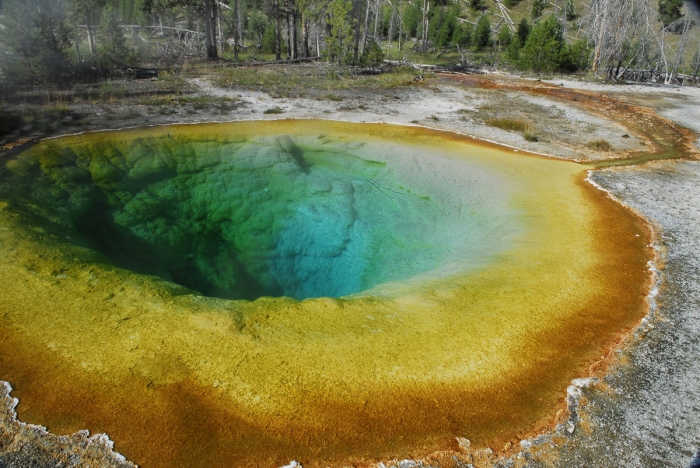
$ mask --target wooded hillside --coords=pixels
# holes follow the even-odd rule
[[[317,58],[345,66],[378,67],[384,59],[465,63],[514,68],[536,72],[573,72],[589,69],[612,80],[641,78],[655,74],[670,83],[681,73],[697,77],[700,63],[696,25],[682,0],[591,0],[587,3],[571,0],[1,0],[0,5],[0,64],[3,80],[15,83],[69,82],[97,78],[145,66],[170,68],[193,58],[239,62]]]

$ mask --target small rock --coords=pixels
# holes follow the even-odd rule
[[[622,138],[630,138],[630,135],[629,134],[626,134],[622,135]]]
[[[289,465],[286,465],[280,468],[303,468],[301,464],[295,460],[292,460]]]
[[[456,440],[460,449],[467,453],[471,452],[471,442],[470,440],[463,437],[456,437]]]

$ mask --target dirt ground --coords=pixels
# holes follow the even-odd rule
[[[635,428],[633,439],[621,437],[616,450],[637,454],[673,443],[683,446],[666,457],[677,463],[688,462],[700,445],[694,419],[680,424],[691,435],[678,442],[673,424],[698,398],[688,399],[697,376],[697,349],[687,343],[697,342],[691,307],[679,299],[697,296],[699,253],[692,227],[700,223],[696,206],[700,148],[700,88],[652,85],[612,85],[575,79],[527,80],[513,76],[493,73],[468,75],[436,75],[395,87],[358,89],[301,89],[283,95],[252,88],[225,88],[215,85],[216,77],[206,75],[181,77],[173,85],[173,78],[114,83],[79,100],[66,97],[58,102],[34,104],[29,100],[4,106],[8,110],[55,113],[55,121],[41,128],[24,127],[0,141],[7,148],[36,139],[86,131],[179,123],[311,118],[424,126],[462,133],[518,149],[571,160],[591,162],[601,167],[637,164],[652,160],[683,159],[680,163],[666,161],[596,172],[594,180],[627,204],[639,210],[662,232],[680,234],[660,237],[664,249],[679,257],[664,273],[665,284],[659,309],[643,326],[655,339],[647,345],[635,341],[621,352],[620,362],[611,372],[604,386],[581,380],[571,387],[572,417],[564,425],[538,439],[525,442],[507,458],[499,459],[486,450],[467,456],[471,466],[584,466],[604,450],[609,431],[596,431],[596,425],[616,426],[622,432]],[[70,437],[56,437],[17,421],[8,387],[0,387],[0,467],[49,466],[82,466],[119,467],[134,466],[111,450],[111,443],[105,438],[80,433]],[[686,396],[656,409],[653,397],[666,392],[659,368],[667,369]],[[650,395],[633,393],[628,400],[613,397],[616,388],[626,388],[632,384],[650,387]],[[629,455],[630,466],[666,466],[663,459]],[[689,320],[686,344],[681,357],[671,338]],[[430,465],[432,461],[396,461],[391,466],[409,467]],[[503,121],[516,121],[524,125],[521,129],[506,130]],[[597,466],[613,466],[621,459],[611,455]],[[594,404],[577,409],[582,394]],[[658,194],[653,202],[647,201],[648,186]],[[665,317],[673,326],[652,326]],[[672,208],[681,212],[681,218],[666,215]],[[658,354],[646,349],[662,346]],[[671,424],[666,433],[658,428]],[[667,359],[656,366],[656,359]]]
[[[700,98],[700,88],[602,84],[565,78],[542,81],[524,80],[505,74],[451,75],[433,75],[399,86],[363,88],[361,84],[331,89],[298,87],[284,92],[264,92],[263,86],[224,88],[213,84],[222,80],[212,73],[184,74],[182,76],[112,82],[81,90],[44,96],[34,92],[31,98],[6,96],[6,109],[54,116],[54,120],[34,128],[30,125],[1,139],[0,144],[12,146],[13,142],[86,131],[179,123],[220,122],[251,120],[313,118],[360,122],[381,122],[406,125],[418,125],[461,133],[531,152],[579,161],[601,161],[629,157],[636,152],[649,152],[647,145],[659,143],[647,134],[644,127],[671,125],[651,114],[657,111],[664,117],[700,132],[697,103]],[[533,138],[526,139],[523,131],[499,128],[498,120],[513,120],[525,126]]]

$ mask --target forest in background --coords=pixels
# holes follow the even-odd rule
[[[12,84],[50,84],[83,82],[123,74],[137,74],[142,67],[174,68],[188,61],[223,61],[229,63],[315,59],[346,67],[380,67],[388,59],[405,62],[490,66],[542,73],[587,71],[611,80],[646,80],[657,75],[669,84],[683,75],[697,78],[700,60],[695,23],[681,0],[590,0],[587,4],[570,0],[0,0],[0,68],[2,81]]]

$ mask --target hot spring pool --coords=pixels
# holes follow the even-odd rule
[[[43,141],[21,153],[0,158],[0,379],[11,381],[20,400],[19,417],[61,433],[81,429],[108,432],[120,452],[142,466],[279,466],[297,458],[307,467],[422,455],[455,446],[454,437],[467,437],[476,445],[502,446],[541,429],[561,406],[568,381],[584,374],[644,313],[648,232],[640,220],[584,182],[586,166],[499,149],[452,134],[417,128],[315,121],[281,121],[177,126],[85,134]]]
[[[143,274],[155,275],[213,297],[250,300],[265,296],[305,299],[312,297],[339,297],[361,292],[381,284],[420,276],[441,277],[478,266],[509,247],[509,243],[523,228],[523,222],[508,201],[508,187],[491,173],[477,165],[452,161],[436,154],[424,162],[420,151],[389,143],[364,143],[326,136],[296,137],[277,135],[196,140],[163,134],[151,137],[127,139],[104,138],[84,144],[45,143],[49,148],[7,164],[0,197],[52,224],[50,229],[74,244],[88,247],[107,256],[115,265]]]

